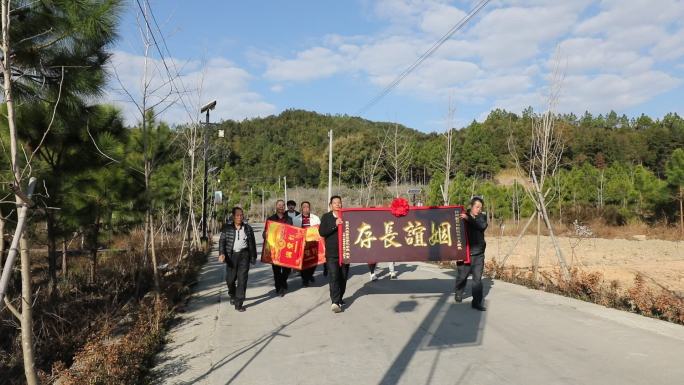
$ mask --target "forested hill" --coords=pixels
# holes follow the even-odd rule
[[[395,127],[394,123],[368,121],[357,117],[325,115],[301,110],[287,110],[276,116],[246,120],[240,122],[228,121],[222,122],[220,127],[226,130],[225,138],[216,140],[214,147],[222,160],[229,159],[229,163],[239,175],[252,182],[274,183],[279,176],[287,176],[289,183],[299,185],[318,186],[321,180],[327,180],[328,131],[332,129],[334,133],[335,169],[339,169],[339,162],[342,161],[342,181],[349,183],[358,182],[360,170],[364,159],[374,157],[386,130]],[[398,126],[403,136],[412,143],[425,143],[430,136],[402,126]]]
[[[313,186],[324,185],[327,178],[327,159],[328,129],[334,130],[334,159],[335,179],[340,166],[342,183],[351,184],[360,183],[364,159],[373,160],[386,129],[394,133],[395,124],[387,122],[374,122],[344,115],[326,115],[300,110],[287,110],[278,115],[241,121],[224,121],[220,125],[226,132],[226,138],[213,140],[214,162],[229,165],[242,181],[251,184],[273,184],[279,176],[288,176],[288,184]],[[565,144],[563,165],[568,168],[586,163],[601,168],[617,163],[628,165],[642,165],[663,179],[665,165],[674,149],[684,147],[684,120],[676,114],[669,114],[659,120],[643,115],[637,118],[630,118],[611,112],[606,115],[593,116],[586,112],[581,118],[572,114],[560,116],[557,126]],[[529,108],[520,115],[501,110],[493,110],[483,123],[474,122],[457,131],[455,158],[458,170],[469,176],[489,177],[512,164],[508,148],[508,139],[512,134],[521,149],[529,147],[529,134],[534,112]],[[437,172],[437,166],[443,156],[444,139],[440,133],[424,133],[399,125],[401,143],[411,144],[412,155],[406,177],[422,178],[423,169],[427,171],[427,178]],[[388,175],[379,175],[387,181]]]

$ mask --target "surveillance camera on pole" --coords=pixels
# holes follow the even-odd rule
[[[207,112],[209,110],[213,110],[215,107],[217,102],[215,100],[208,103],[201,107],[201,113]]]

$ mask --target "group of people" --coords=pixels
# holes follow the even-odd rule
[[[329,201],[330,211],[323,214],[320,218],[311,212],[311,203],[306,201],[300,203],[301,212],[296,211],[296,202],[280,200],[276,202],[275,212],[267,220],[300,227],[319,226],[319,235],[325,239],[325,261],[323,275],[328,277],[331,305],[331,310],[335,313],[343,312],[345,306],[344,297],[350,264],[339,264],[338,226],[342,224],[340,213],[342,206],[342,198],[335,194]],[[244,303],[250,262],[254,266],[257,258],[257,250],[253,227],[244,222],[244,213],[241,207],[234,207],[231,213],[233,218],[224,227],[219,239],[219,261],[226,264],[226,281],[231,304],[241,313],[246,310]],[[484,201],[479,196],[471,199],[469,211],[461,213],[461,218],[465,221],[470,250],[470,263],[458,262],[454,298],[457,303],[462,302],[468,276],[472,275],[472,308],[485,312],[482,281],[486,245],[484,233],[487,228],[487,215],[482,212]],[[282,297],[288,292],[288,278],[292,269],[272,264],[275,293]],[[315,281],[314,274],[317,266],[301,271],[302,286],[307,287]],[[376,264],[369,264],[371,282],[377,280]],[[398,278],[394,263],[389,263],[390,279]],[[267,228],[263,235],[265,240]]]

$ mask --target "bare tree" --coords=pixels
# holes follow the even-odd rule
[[[120,90],[135,107],[138,113],[142,143],[142,167],[131,168],[142,173],[146,195],[149,197],[151,179],[160,160],[155,150],[157,145],[154,141],[160,139],[153,136],[154,122],[158,116],[174,105],[180,103],[184,104],[183,98],[185,90],[177,86],[180,76],[177,71],[172,72],[171,68],[176,69],[174,63],[169,64],[165,58],[152,29],[151,17],[148,3],[143,4],[136,18],[143,48],[143,57],[142,72],[139,89],[134,91],[121,80],[115,67],[113,72],[120,86]],[[155,241],[155,219],[152,213],[152,201],[147,201],[144,218],[143,257],[143,264],[147,265],[150,258],[153,271],[155,290],[158,296],[160,286]],[[158,61],[152,60],[152,50],[156,50],[160,57]]]
[[[565,259],[557,239],[554,234],[553,227],[548,214],[547,208],[555,196],[555,189],[552,182],[549,187],[546,183],[548,178],[553,178],[558,170],[564,149],[564,145],[556,129],[557,117],[555,113],[560,93],[563,75],[557,55],[553,71],[545,112],[533,120],[529,152],[523,156],[519,154],[513,143],[513,135],[509,139],[509,150],[515,162],[518,174],[526,179],[532,181],[530,185],[522,184],[528,196],[535,204],[535,212],[529,219],[511,248],[502,261],[503,265],[535,217],[537,218],[537,247],[533,267],[534,278],[537,279],[539,261],[541,228],[542,220],[548,231],[553,243],[558,262],[564,277],[569,279],[569,273]]]
[[[38,385],[39,381],[36,373],[33,346],[33,328],[31,292],[31,274],[30,257],[28,251],[28,241],[23,230],[25,224],[30,197],[36,182],[35,178],[31,178],[26,194],[21,190],[22,180],[22,171],[19,164],[18,142],[14,101],[13,96],[12,66],[11,62],[13,53],[10,35],[11,5],[9,0],[1,0],[1,24],[2,42],[1,46],[2,54],[3,89],[5,102],[7,110],[7,120],[10,137],[10,158],[13,180],[12,184],[15,188],[15,202],[18,212],[18,222],[16,227],[11,249],[0,280],[0,298],[20,321],[21,326],[22,348],[25,377],[28,385]],[[8,301],[5,294],[9,281],[9,276],[12,269],[16,255],[17,242],[19,243],[21,262],[22,290],[21,295],[21,312]]]
[[[363,186],[361,187],[360,202],[366,206],[371,206],[371,200],[373,197],[373,188],[380,169],[381,163],[385,155],[385,150],[388,138],[388,130],[383,131],[382,138],[378,138],[378,145],[372,159],[364,159],[364,161],[361,172],[361,178]]]
[[[455,170],[454,153],[454,138],[455,134],[454,121],[455,109],[450,96],[449,100],[448,111],[446,119],[446,128],[443,134],[444,138],[444,148],[442,156],[442,163],[436,165],[439,170],[443,172],[444,181],[440,186],[440,190],[442,197],[443,205],[449,205],[449,195],[450,179]]]
[[[393,131],[389,133],[387,139],[389,142],[388,147],[388,151],[386,151],[386,170],[392,181],[394,186],[395,197],[400,197],[399,186],[401,179],[405,174],[411,161],[412,153],[412,143],[410,142],[408,137],[400,132],[398,124],[395,124]]]

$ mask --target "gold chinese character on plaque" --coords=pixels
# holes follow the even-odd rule
[[[431,235],[429,239],[429,244],[431,245],[440,244],[452,245],[451,234],[451,224],[447,222],[443,222],[436,226],[434,222],[431,222]]]
[[[388,222],[384,222],[385,235],[384,235],[378,239],[383,240],[385,248],[394,247],[401,247],[402,245],[394,240],[398,233],[393,231],[394,222],[390,221]]]
[[[409,221],[407,226],[402,229],[406,232],[407,237],[405,239],[407,245],[418,246],[428,246],[425,242],[424,235],[426,229],[419,220],[414,222]]]
[[[377,238],[373,236],[371,225],[364,222],[362,222],[360,227],[356,228],[359,233],[357,238],[354,244],[362,248],[371,248],[371,243],[373,240],[377,240]]]

